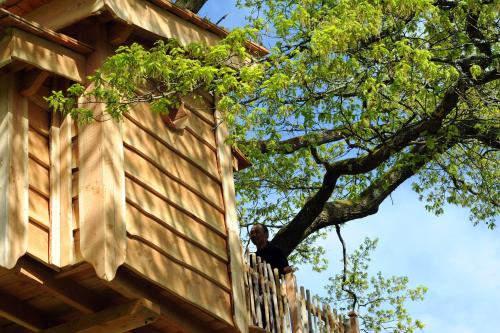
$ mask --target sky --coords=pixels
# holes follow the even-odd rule
[[[429,333],[464,333],[491,332],[500,315],[500,228],[489,230],[483,225],[473,226],[468,219],[469,214],[468,210],[452,206],[447,207],[444,214],[438,217],[426,211],[423,203],[418,200],[418,196],[411,189],[411,180],[399,187],[381,206],[377,214],[363,219],[351,221],[344,226],[342,234],[347,243],[348,251],[356,248],[367,237],[379,239],[378,247],[372,255],[371,272],[381,271],[385,277],[408,275],[410,288],[421,284],[429,288],[423,302],[408,303],[408,308],[413,318],[422,320],[426,325],[422,332]],[[308,266],[300,267],[296,274],[298,283],[308,289],[314,294],[325,296],[324,286],[328,283],[328,277],[340,273],[341,246],[334,232],[322,244],[326,249],[326,254],[330,264],[327,272],[316,273]],[[223,15],[229,14],[220,24],[230,28],[244,24],[245,12],[235,8],[233,0],[209,0],[199,14],[217,22]],[[496,225],[500,225],[499,217]]]

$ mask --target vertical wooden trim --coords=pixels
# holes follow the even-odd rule
[[[247,314],[247,307],[246,295],[244,287],[244,269],[243,252],[239,235],[239,227],[237,219],[235,194],[232,161],[231,147],[224,142],[228,136],[228,132],[220,112],[216,108],[215,113],[215,120],[218,125],[215,130],[217,149],[217,155],[219,163],[225,209],[225,216],[227,232],[228,236],[229,264],[232,294],[233,316],[234,324],[237,331],[243,333],[248,333],[249,322]]]
[[[60,131],[60,169],[61,203],[60,212],[61,216],[60,225],[60,266],[63,267],[74,263],[74,250],[73,227],[72,198],[72,124],[72,119],[70,116],[66,116],[61,122]]]
[[[79,172],[79,200],[80,228],[80,248],[83,259],[93,265],[99,277],[109,281],[113,279],[119,266],[124,263],[126,256],[125,194],[124,153],[122,134],[122,124],[111,119],[108,115],[104,113],[105,107],[102,103],[92,103],[84,105],[92,110],[96,120],[85,126],[78,126]],[[104,25],[97,25],[88,33],[94,36],[96,50],[88,57],[87,66],[87,74],[92,74],[94,70],[100,66],[112,51],[107,41],[106,29]]]
[[[27,250],[28,208],[29,201],[28,192],[28,101],[17,92],[16,81],[14,74],[2,74],[0,78],[0,266],[12,269],[16,262]]]
[[[60,249],[61,239],[60,235],[61,217],[61,192],[60,175],[61,171],[60,164],[60,113],[53,111],[51,115],[50,134],[50,141],[49,145],[50,153],[50,171],[49,175],[50,181],[50,221],[49,240],[50,244],[49,249],[49,262],[57,266],[60,266]]]
[[[292,333],[302,333],[303,331],[300,322],[300,311],[297,305],[298,305],[296,285],[295,277],[292,272],[285,275],[286,287],[286,291],[288,302],[290,309],[290,316],[292,328]]]

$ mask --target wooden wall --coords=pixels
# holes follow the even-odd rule
[[[138,106],[124,118],[123,128],[126,186],[127,254],[126,265],[193,304],[201,307],[227,322],[232,324],[231,289],[228,266],[227,233],[225,223],[223,198],[215,144],[213,109],[208,101],[188,99],[186,105],[192,111],[188,126],[183,132],[169,129],[163,122],[160,116],[152,113],[145,105]]]
[[[30,101],[28,104],[28,117],[29,121],[28,142],[28,169],[29,191],[29,214],[28,237],[28,252],[34,256],[48,263],[49,259],[50,217],[50,168],[51,164],[50,157],[50,140],[49,133],[51,125],[51,120],[50,113],[45,109]]]

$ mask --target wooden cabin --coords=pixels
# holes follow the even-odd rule
[[[51,111],[44,98],[53,90],[63,89],[74,82],[86,83],[86,79],[120,45],[136,42],[150,45],[159,38],[175,38],[184,43],[199,41],[212,44],[227,34],[224,30],[164,0],[0,0],[0,332],[248,332],[247,301],[244,288],[244,266],[235,209],[233,171],[246,162],[225,143],[226,129],[220,122],[213,95],[200,92],[198,97],[188,95],[182,100],[190,116],[185,129],[171,129],[160,116],[149,111],[147,105],[135,105],[120,123],[109,119],[80,127],[70,118]],[[97,118],[103,111],[102,105],[92,105]],[[256,53],[263,53],[263,49],[255,45],[249,45]]]

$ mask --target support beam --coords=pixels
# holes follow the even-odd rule
[[[32,282],[39,283],[41,288],[43,288],[67,304],[78,310],[88,314],[98,311],[104,308],[109,302],[83,287],[68,279],[60,278],[56,278],[56,272],[47,267],[28,256],[25,256],[20,259],[16,269],[18,275],[31,279]]]
[[[155,321],[159,316],[159,311],[146,300],[135,300],[123,304],[114,306],[94,314],[82,316],[69,322],[42,331],[42,333],[100,333],[104,332],[109,333],[120,333],[140,327],[148,325]]]
[[[23,76],[23,84],[20,94],[26,97],[29,97],[33,95],[37,92],[48,77],[49,77],[50,73],[42,70],[35,69]]]
[[[27,251],[28,209],[28,115],[28,101],[17,92],[16,78],[15,74],[0,74],[0,266],[7,268],[15,267],[16,261]]]
[[[221,114],[219,110],[215,109],[215,120],[218,125],[215,132],[217,147],[217,155],[222,183],[223,196],[225,208],[225,219],[228,236],[228,247],[230,260],[229,267],[230,265],[233,314],[234,325],[238,332],[247,333],[249,324],[246,305],[246,293],[242,281],[244,281],[244,270],[243,251],[239,235],[239,225],[237,220],[235,192],[231,148],[225,141],[228,136],[228,131]]]
[[[80,245],[81,253],[84,260],[92,264],[98,277],[109,281],[113,279],[119,266],[125,262],[126,254],[125,193],[124,153],[121,123],[110,118],[109,114],[105,113],[105,106],[101,103],[89,103],[83,99],[83,105],[91,109],[96,120],[87,125],[78,127],[79,176],[78,189],[79,205]],[[87,75],[92,75],[112,53],[112,48],[108,42],[106,26],[102,25],[94,25],[93,31],[87,31],[95,40],[96,51],[88,57],[87,66]]]
[[[142,280],[133,277],[126,270],[120,269],[114,279],[106,284],[119,293],[128,298],[144,298],[158,305],[160,309],[162,317],[164,317],[171,322],[170,323],[179,328],[179,331],[194,333],[205,333],[211,330],[206,325],[197,320],[177,306],[175,302],[173,302],[156,290]]]
[[[18,299],[4,292],[0,292],[0,317],[3,317],[33,332],[38,332],[55,324],[55,323],[50,317],[50,316],[40,310],[33,307],[26,302]]]
[[[117,46],[123,44],[129,37],[135,28],[131,25],[117,21],[113,22],[109,30],[109,43],[112,45]]]
[[[20,30],[13,28],[10,34],[4,37],[0,42],[0,67],[5,66],[16,60],[56,74],[67,78],[74,81],[81,82],[85,80],[85,58],[84,56],[57,44]]]

